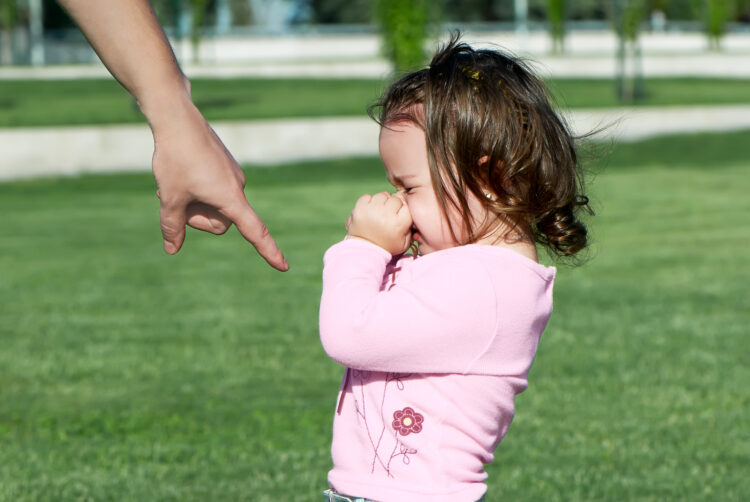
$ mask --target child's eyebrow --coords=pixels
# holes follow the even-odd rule
[[[401,184],[403,184],[403,181],[407,179],[412,178],[416,176],[415,174],[406,174],[401,177],[395,176],[394,176],[390,179],[391,183],[395,185],[396,183]]]

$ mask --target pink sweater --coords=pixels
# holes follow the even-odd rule
[[[527,374],[535,354],[539,338],[551,313],[555,268],[543,266],[505,248],[479,245],[460,246],[415,258],[409,255],[394,258],[384,249],[356,238],[333,245],[325,254],[319,330],[324,349],[332,359],[347,367],[333,424],[333,468],[327,477],[332,488],[341,493],[383,502],[398,501],[476,501],[486,492],[484,465],[493,461],[493,452],[508,429],[514,414],[514,396],[527,388]]]

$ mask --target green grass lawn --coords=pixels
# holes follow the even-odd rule
[[[193,79],[193,98],[208,120],[231,120],[348,115],[364,115],[366,106],[377,98],[383,87],[383,82],[378,80],[303,79]],[[94,80],[65,81],[0,81],[0,127],[106,124],[142,122],[143,118],[129,95],[113,80]],[[642,104],[646,106],[698,104],[702,105],[750,103],[749,81],[733,79],[666,78],[647,81],[647,97]],[[614,93],[614,84],[609,80],[585,79],[560,79],[550,82],[550,86],[561,105],[569,108],[618,106]]]
[[[293,269],[285,275],[271,270],[234,231],[220,238],[190,231],[185,247],[175,258],[162,253],[153,180],[149,175],[91,176],[0,184],[0,498],[2,502],[96,500],[156,501],[177,500],[318,501],[329,464],[329,429],[342,369],[327,359],[317,340],[317,316],[323,251],[343,236],[343,222],[359,193],[387,187],[377,159],[356,159],[248,170],[248,195],[286,253]],[[490,500],[625,500],[743,500],[750,491],[750,338],[750,224],[750,162],[743,153],[750,131],[733,134],[667,138],[611,147],[606,162],[595,162],[591,195],[598,214],[591,222],[594,244],[588,264],[578,268],[559,266],[554,313],[531,372],[529,390],[518,398],[516,419],[489,469]]]

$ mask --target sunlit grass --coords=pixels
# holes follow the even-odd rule
[[[377,159],[355,159],[247,170],[248,195],[282,247],[293,268],[286,275],[271,270],[235,232],[219,238],[191,231],[184,249],[173,258],[161,252],[153,180],[149,175],[91,176],[0,184],[0,484],[1,501],[122,500],[319,500],[329,463],[330,425],[341,369],[325,357],[316,335],[322,252],[343,236],[343,222],[358,194],[387,187]],[[489,470],[490,500],[741,500],[750,490],[750,428],[748,424],[750,365],[750,263],[747,259],[750,242],[750,164],[743,154],[750,132],[653,140],[612,148],[605,166],[596,165],[590,192],[598,215],[590,221],[594,243],[589,262],[580,268],[559,267],[554,313],[531,373],[529,390],[517,399],[517,417]]]
[[[275,118],[365,115],[367,105],[373,102],[383,89],[384,82],[380,80],[347,79],[194,79],[192,83],[194,101],[209,120],[246,120]],[[131,97],[112,79],[52,81],[0,81],[0,127],[108,124],[143,122],[143,117]],[[736,79],[663,78],[647,80],[643,106],[704,105],[750,103],[749,81]],[[613,81],[604,79],[558,79],[548,83],[560,105],[567,108],[618,107]]]

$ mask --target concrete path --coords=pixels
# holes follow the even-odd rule
[[[330,34],[312,32],[274,36],[235,36],[204,40],[200,46],[200,65],[194,65],[191,44],[172,39],[172,44],[186,74],[190,77],[283,77],[384,78],[392,69],[380,54],[380,39],[376,33]],[[615,74],[617,39],[611,30],[571,31],[566,37],[566,52],[562,55],[552,55],[549,35],[544,30],[525,33],[487,29],[464,32],[464,40],[476,46],[500,47],[534,61],[537,68],[542,74],[558,77],[593,77],[610,78]],[[705,34],[698,32],[644,32],[640,38],[643,57],[643,71],[646,76],[701,76],[750,78],[750,32],[729,33],[723,38],[721,51],[708,51]],[[10,79],[111,78],[90,50],[90,65],[49,66],[37,68],[27,67],[0,67],[0,80]],[[431,52],[435,45],[434,41],[427,49]]]
[[[382,79],[387,78],[391,72],[391,66],[384,60],[375,59],[363,61],[315,62],[300,62],[257,64],[210,64],[200,65],[186,64],[182,68],[188,77],[193,78],[356,78]],[[742,53],[656,54],[645,57],[642,62],[643,74],[649,77],[704,77],[750,79],[750,51],[746,54]],[[616,61],[614,57],[602,54],[554,56],[545,54],[529,56],[528,60],[540,75],[550,78],[612,78],[616,73]],[[43,80],[94,78],[112,78],[102,64],[87,65],[68,65],[41,67],[0,67],[0,80],[38,79]]]
[[[0,129],[0,179],[24,178],[45,175],[69,175],[88,172],[149,171],[153,145],[150,132],[146,126],[129,125],[125,126],[89,126],[85,127]],[[241,164],[268,165],[291,161],[377,155],[378,126],[366,117],[334,117],[323,118],[214,123],[214,128]],[[634,108],[575,110],[566,114],[575,133],[581,134],[604,127],[598,138],[631,141],[658,135],[750,129],[750,105],[743,106]]]

